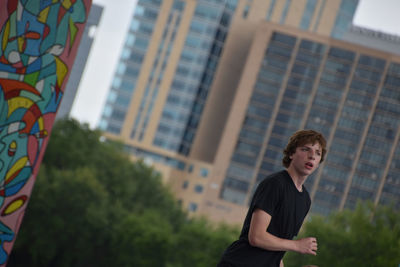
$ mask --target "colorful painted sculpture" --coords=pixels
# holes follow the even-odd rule
[[[0,266],[5,266],[17,234],[47,144],[58,106],[62,98],[68,74],[74,60],[80,39],[91,3],[89,0],[0,0],[0,154]]]

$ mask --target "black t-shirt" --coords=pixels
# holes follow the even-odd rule
[[[261,209],[271,215],[271,220],[267,231],[275,236],[286,239],[293,239],[298,233],[305,217],[309,210],[311,204],[311,200],[307,191],[304,186],[302,192],[298,191],[287,171],[283,170],[267,177],[260,183],[255,192],[245,219],[239,239],[230,245],[226,250],[223,255],[219,266],[252,267],[267,267],[278,266],[285,253],[284,251],[270,251],[251,246],[248,240],[248,234],[253,211],[257,208]]]

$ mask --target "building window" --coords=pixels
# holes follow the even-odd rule
[[[270,4],[268,12],[266,18],[267,21],[270,21],[272,16],[273,12],[276,2],[276,0],[272,0]]]
[[[300,28],[306,30],[309,28],[316,6],[317,2],[317,0],[307,0],[307,3],[303,14],[302,19],[300,23]]]
[[[100,130],[105,131],[107,128],[108,124],[106,120],[105,119],[101,119],[98,127],[99,127]]]
[[[205,168],[201,168],[200,171],[200,175],[203,177],[207,177],[209,173],[209,170]]]
[[[247,194],[247,192],[240,192],[226,187],[222,190],[221,197],[223,199],[230,202],[243,205],[245,202]]]
[[[184,181],[182,185],[183,190],[184,189],[187,189],[189,184],[189,182],[188,181]]]
[[[106,105],[103,111],[103,116],[106,117],[110,117],[112,113],[112,110],[113,112],[112,106],[108,105]]]
[[[134,83],[133,83],[125,80],[121,82],[120,85],[119,89],[123,91],[131,93],[131,91],[132,93],[135,86]]]
[[[140,24],[139,21],[138,21],[134,19],[135,20],[132,20],[130,28],[132,31],[137,31],[139,27]]]
[[[194,187],[194,191],[197,193],[202,193],[203,191],[203,186],[201,185],[197,185]]]
[[[191,212],[195,212],[197,210],[198,206],[196,203],[191,202],[190,204],[189,202],[188,210]]]
[[[144,14],[144,8],[142,6],[138,5],[137,6],[135,9],[135,16],[140,16]]]
[[[119,126],[107,125],[107,129],[105,130],[109,132],[117,135],[120,134],[121,127]]]
[[[188,172],[191,173],[193,172],[194,167],[191,163],[191,165],[189,165]]]
[[[331,37],[340,39],[348,29],[349,25],[351,25],[353,18],[358,2],[358,0],[342,0],[339,11],[336,17],[336,20],[335,25],[331,33]]]
[[[281,16],[280,23],[280,24],[284,24],[289,10],[289,8],[291,4],[291,0],[286,0],[285,6]]]
[[[248,13],[250,9],[250,7],[249,3],[247,3],[244,9],[242,16],[243,18],[247,18]]]
[[[129,34],[127,37],[126,42],[126,46],[133,46],[134,43],[136,38],[133,34]]]
[[[119,63],[117,69],[117,73],[121,75],[123,75],[125,73],[126,69],[126,64],[122,63]]]

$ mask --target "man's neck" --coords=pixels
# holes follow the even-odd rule
[[[302,187],[304,183],[308,176],[302,176],[297,173],[294,169],[289,167],[288,169],[287,167],[287,171],[289,174],[294,183],[294,184],[299,192],[302,192],[303,188],[304,187]]]

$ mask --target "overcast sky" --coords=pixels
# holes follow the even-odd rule
[[[102,110],[112,79],[118,61],[125,37],[137,0],[93,0],[94,3],[104,6],[102,17],[99,25],[96,34],[86,67],[81,80],[76,98],[71,111],[71,116],[82,122],[88,123],[92,128],[96,128],[100,118]],[[354,24],[376,30],[393,34],[400,35],[400,0],[361,0],[354,18]]]

